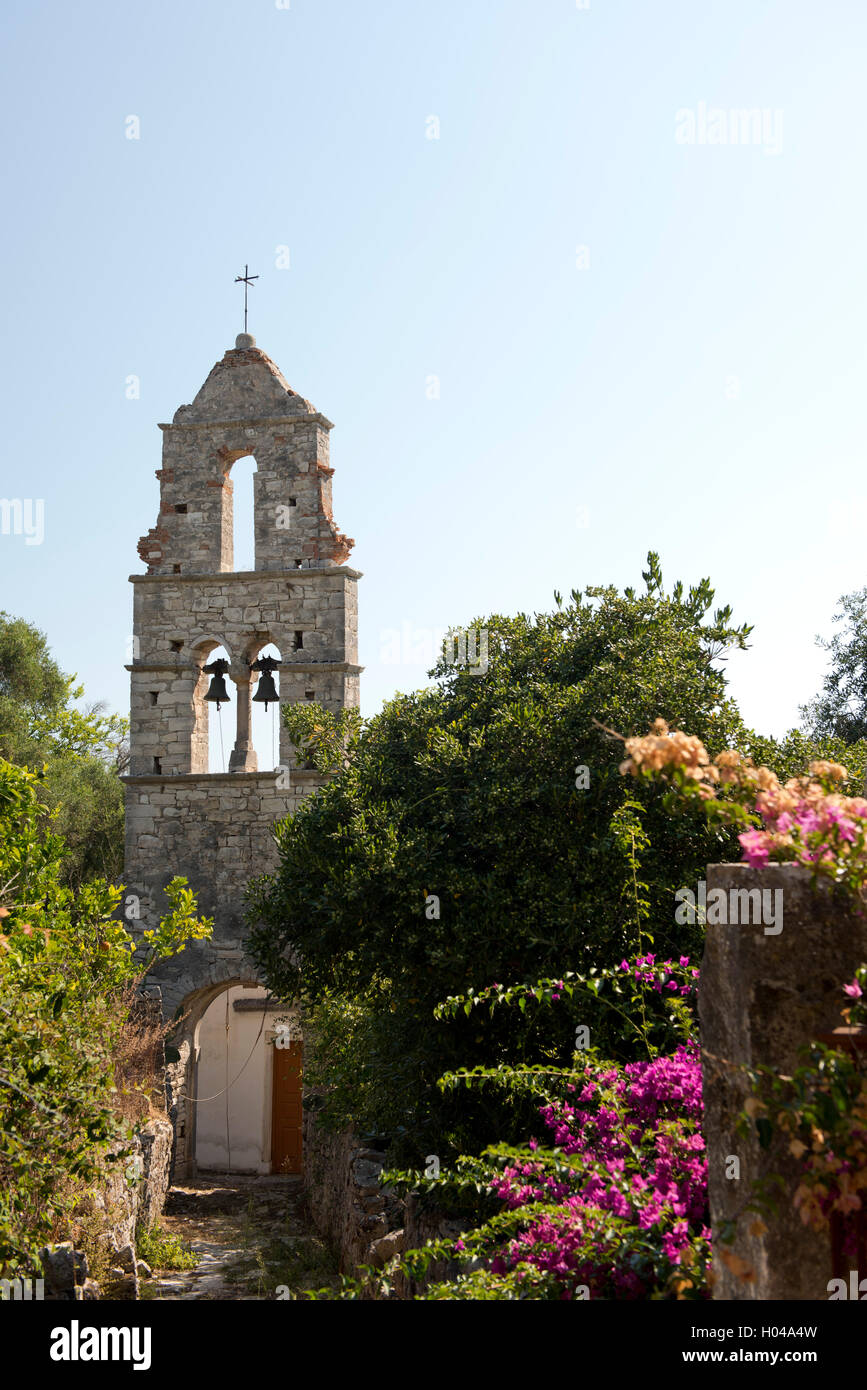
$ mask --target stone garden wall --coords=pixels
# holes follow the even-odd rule
[[[351,1129],[332,1134],[317,1124],[315,1111],[307,1109],[304,1115],[304,1180],[309,1211],[316,1228],[337,1254],[341,1272],[352,1273],[358,1264],[383,1263],[389,1234],[402,1225],[402,1203],[379,1184],[386,1156],[380,1150],[366,1146]]]
[[[402,1199],[379,1184],[386,1157],[382,1151],[366,1146],[351,1129],[331,1134],[317,1125],[315,1110],[306,1110],[304,1131],[305,1181],[308,1209],[317,1229],[337,1254],[341,1271],[352,1275],[360,1263],[381,1268],[394,1256],[425,1245],[426,1241],[458,1237],[462,1224],[412,1193]],[[417,1287],[400,1273],[394,1281],[394,1297],[400,1300],[411,1299]],[[429,1269],[428,1280],[445,1279],[457,1268],[440,1260]]]
[[[132,1153],[114,1165],[106,1165],[106,1177],[92,1194],[86,1219],[94,1234],[91,1239],[96,1249],[101,1278],[99,1283],[93,1279],[86,1256],[69,1241],[43,1250],[45,1299],[52,1300],[138,1299],[140,1274],[149,1272],[136,1257],[135,1232],[138,1225],[150,1227],[157,1223],[163,1209],[169,1185],[173,1131],[168,1118],[153,1118],[134,1139]]]

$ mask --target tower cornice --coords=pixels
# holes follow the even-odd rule
[[[341,576],[358,581],[364,573],[348,566],[333,565],[284,570],[223,571],[179,574],[174,573],[152,574],[131,574],[128,582],[150,584],[192,584],[198,586],[209,584],[240,583],[248,584],[252,580],[282,580],[296,583],[310,576]]]
[[[334,428],[334,424],[320,412],[304,412],[291,415],[233,419],[164,423],[159,423],[158,428],[163,431],[190,430],[207,430],[237,428],[245,428],[254,429],[258,427],[279,425],[284,426],[301,423],[308,424],[318,424],[329,431]]]

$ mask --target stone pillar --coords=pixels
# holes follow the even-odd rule
[[[237,712],[236,740],[229,762],[229,772],[254,772],[258,770],[257,757],[250,737],[252,687],[252,676],[248,668],[237,675],[231,674],[236,688]]]
[[[704,1132],[708,1155],[710,1208],[715,1250],[729,1250],[756,1272],[752,1281],[743,1281],[715,1255],[715,1300],[826,1300],[832,1272],[830,1234],[805,1227],[791,1202],[803,1167],[788,1151],[788,1140],[775,1130],[770,1147],[761,1150],[754,1128],[746,1142],[735,1133],[736,1120],[752,1090],[739,1064],[767,1065],[786,1075],[800,1063],[799,1048],[842,1024],[840,1013],[846,1002],[841,989],[867,955],[867,918],[838,905],[827,882],[812,888],[810,870],[798,865],[771,865],[759,871],[742,864],[722,864],[707,867],[707,916],[713,919],[714,888],[725,894],[726,924],[708,922],[699,991],[704,1104]],[[757,1217],[744,1211],[755,1178],[776,1173],[785,1180],[777,1214],[762,1237],[748,1233]],[[758,898],[748,903],[744,890],[770,890],[775,897],[764,899],[777,921],[759,920]],[[724,1247],[719,1238],[724,1224],[737,1221],[734,1243]],[[740,1178],[725,1176],[733,1157],[740,1159]]]

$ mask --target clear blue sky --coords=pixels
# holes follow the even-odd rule
[[[554,589],[637,582],[648,548],[659,550],[666,579],[710,577],[737,620],[755,623],[752,651],[731,661],[732,688],[749,722],[782,733],[818,686],[825,659],[813,644],[843,592],[867,585],[865,442],[865,202],[867,10],[860,0],[592,0],[588,10],[569,0],[297,0],[150,0],[145,4],[6,0],[2,20],[3,196],[3,496],[45,500],[44,543],[0,535],[0,606],[43,627],[61,664],[119,711],[128,709],[126,661],[137,540],[156,520],[162,422],[189,400],[242,326],[237,275],[246,261],[258,275],[249,329],[300,392],[331,419],[336,523],[358,541],[351,562],[366,573],[360,585],[363,709],[424,683],[425,659],[412,660],[412,636],[490,612],[550,609]],[[679,143],[676,113],[764,109],[776,134],[752,144]],[[382,660],[389,628],[408,633],[403,665]],[[139,117],[140,140],[126,139],[127,117]],[[140,399],[126,399],[128,376],[140,378]],[[279,246],[290,247],[290,268],[277,268]],[[427,398],[429,377],[440,378],[440,399]]]

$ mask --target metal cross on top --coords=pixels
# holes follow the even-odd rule
[[[257,275],[250,276],[248,267],[245,263],[245,272],[243,276],[235,277],[235,283],[243,283],[245,287],[244,292],[244,332],[247,333],[247,321],[248,305],[247,301],[248,293],[248,287],[254,287],[252,283],[260,277]]]

